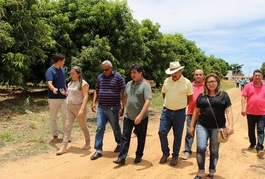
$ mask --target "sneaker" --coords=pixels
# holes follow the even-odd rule
[[[253,150],[255,147],[255,145],[250,145],[248,148],[248,150]]]
[[[264,151],[262,150],[258,151],[257,152],[257,157],[259,158],[263,158],[264,154]]]
[[[185,152],[183,156],[182,157],[183,160],[188,160],[189,156],[190,158],[190,153],[189,152]]]

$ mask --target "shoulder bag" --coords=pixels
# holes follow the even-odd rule
[[[214,118],[216,123],[216,125],[218,129],[218,142],[221,143],[226,143],[228,141],[229,137],[228,132],[226,127],[224,128],[219,128],[219,126],[218,126],[216,118],[213,110],[209,100],[208,97],[206,97],[208,102]]]

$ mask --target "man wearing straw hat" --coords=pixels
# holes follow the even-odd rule
[[[168,140],[167,136],[172,126],[173,130],[174,139],[173,142],[173,149],[172,158],[169,165],[173,166],[177,165],[178,161],[179,152],[181,147],[181,143],[184,125],[186,113],[186,108],[188,104],[192,101],[193,97],[193,92],[191,82],[186,78],[182,74],[182,70],[185,66],[181,66],[179,62],[171,62],[169,68],[164,72],[172,76],[165,79],[162,89],[162,95],[164,99],[163,110],[160,118],[159,135],[163,155],[158,163],[162,164],[166,163],[168,158],[170,154],[170,150],[168,146]]]

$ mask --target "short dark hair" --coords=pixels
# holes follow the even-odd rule
[[[143,77],[145,74],[145,72],[143,68],[140,64],[134,64],[130,67],[130,71],[135,70],[139,73],[142,72]]]
[[[263,77],[263,72],[261,70],[257,69],[255,71],[254,69],[253,75],[256,73],[260,73]]]
[[[59,53],[55,55],[54,58],[53,62],[55,63],[59,61],[60,60],[61,61],[66,58],[65,57],[63,54]]]

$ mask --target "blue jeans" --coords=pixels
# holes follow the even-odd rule
[[[252,146],[254,146],[256,145],[256,150],[258,151],[263,150],[264,146],[263,147],[264,137],[264,127],[265,116],[259,115],[253,115],[247,114],[248,130],[249,141]],[[257,125],[257,136],[258,140],[257,144],[256,144],[255,129],[255,125]]]
[[[185,144],[185,148],[184,152],[188,152],[190,155],[192,152],[191,150],[194,139],[194,137],[193,136],[189,134],[191,119],[192,119],[192,115],[191,114],[187,114],[189,115],[186,115],[186,129]]]
[[[172,155],[174,158],[178,158],[180,149],[181,147],[181,143],[184,125],[186,113],[186,108],[181,109],[179,110],[175,110],[175,111],[164,108],[161,115],[160,120],[159,132],[158,132],[161,144],[161,148],[164,155],[169,155],[170,150],[168,146],[168,140],[167,136],[172,126],[173,130],[174,139],[173,144],[173,151]]]
[[[147,129],[148,121],[148,117],[144,118],[141,122],[140,124],[136,125],[134,123],[134,121],[128,118],[124,117],[123,130],[120,153],[118,158],[121,159],[125,159],[127,156],[129,149],[131,137],[131,133],[134,125],[135,127],[135,130],[137,134],[137,144],[136,157],[141,158],[142,158],[145,144],[146,138]]]
[[[106,108],[105,108],[98,106],[97,113],[97,128],[95,138],[95,142],[94,147],[98,152],[102,152],[103,140],[106,124],[109,121],[113,131],[116,143],[119,145],[120,145],[121,137],[121,129],[119,123],[119,116],[118,114],[120,107]]]
[[[198,123],[197,124],[196,128],[197,142],[197,151],[196,155],[198,167],[199,167],[198,172],[201,173],[205,173],[205,168],[206,152],[208,144],[208,140],[209,138],[210,158],[209,173],[215,173],[218,159],[219,157],[219,152],[218,133],[218,129],[209,129],[204,127]]]

